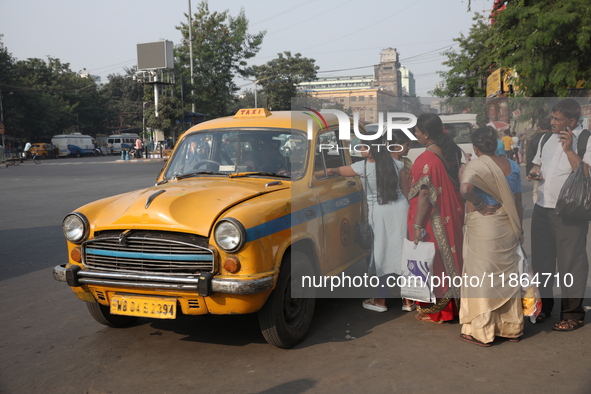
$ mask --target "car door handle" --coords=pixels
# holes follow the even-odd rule
[[[357,183],[354,181],[348,181],[347,184],[348,187],[352,187],[356,186]]]

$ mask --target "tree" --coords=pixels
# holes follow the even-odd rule
[[[104,106],[98,95],[98,87],[92,80],[81,77],[70,69],[68,63],[63,63],[58,59],[48,57],[47,61],[35,58],[19,61],[14,64],[15,77],[10,88],[13,94],[7,121],[10,125],[10,133],[14,136],[35,141],[44,140],[48,141],[52,135],[68,131],[78,131],[82,133],[95,134],[103,128]]]
[[[230,114],[236,113],[239,109],[248,108],[255,108],[255,97],[254,90],[246,89],[242,94],[235,98],[232,104],[227,108]],[[258,91],[257,94],[256,106],[262,107],[262,103],[266,103],[266,95],[264,91]]]
[[[293,56],[288,50],[283,53],[278,53],[278,57],[260,66],[254,66],[249,69],[249,73],[255,77],[267,96],[267,103],[266,107],[271,110],[287,110],[291,109],[291,98],[297,96],[297,92],[296,85],[302,82],[315,80],[319,67],[315,65],[315,60],[303,57],[298,53]]]
[[[473,25],[468,36],[455,39],[461,44],[459,53],[451,50],[444,53],[449,59],[443,63],[451,67],[448,72],[439,73],[444,79],[443,86],[434,90],[433,94],[443,97],[485,97],[486,77],[497,68],[513,71],[513,83],[519,95],[530,97],[560,97],[576,94],[571,90],[582,80],[584,89],[591,89],[591,6],[576,0],[499,0],[495,2],[494,23],[489,25],[483,17],[478,15],[474,18],[478,21]]]
[[[101,97],[108,102],[108,114],[106,124],[111,131],[120,130],[142,126],[144,92],[143,86],[133,79],[137,67],[135,67],[125,69],[126,75],[112,74],[108,75],[109,82],[102,87],[100,91]]]
[[[232,101],[234,94],[238,89],[233,80],[236,75],[245,76],[246,60],[255,56],[260,48],[265,31],[253,35],[248,33],[248,21],[242,8],[237,17],[230,16],[228,11],[210,13],[207,1],[203,1],[198,6],[193,21],[193,51],[195,62],[194,68],[195,82],[193,86],[195,93],[193,98],[199,111],[207,114],[211,117],[216,117],[228,115],[228,108]],[[177,29],[181,31],[184,39],[183,43],[176,48],[176,55],[179,60],[179,66],[189,64],[189,37],[188,24],[181,23]],[[181,67],[183,81],[190,83],[190,70]],[[183,89],[185,96],[192,89]]]
[[[493,47],[492,54],[502,67],[513,69],[518,74],[517,87],[528,97],[556,96],[562,97],[569,95],[569,90],[575,87],[578,81],[584,81],[584,89],[591,89],[591,7],[588,3],[577,0],[506,0],[497,2],[507,7],[497,12],[492,30],[492,35],[488,41]]]
[[[184,116],[184,111],[182,110],[180,100],[173,96],[160,96],[158,103],[158,117],[155,116],[154,110],[146,111],[146,125],[151,128],[164,132],[166,136],[171,136],[172,134],[177,128]]]
[[[441,86],[437,87],[431,93],[439,97],[486,97],[486,79],[494,69],[495,58],[491,54],[492,49],[489,43],[492,31],[486,20],[482,15],[477,14],[473,17],[474,22],[467,37],[462,34],[453,41],[459,42],[459,51],[451,49],[443,53],[449,59],[441,64],[451,67],[448,71],[438,73],[444,80]],[[461,107],[460,103],[455,104]]]

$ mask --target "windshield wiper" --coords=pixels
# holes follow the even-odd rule
[[[229,174],[230,179],[231,178],[238,177],[244,177],[256,175],[260,175],[285,178],[291,179],[291,176],[279,174],[268,172],[239,172],[241,173],[237,173]]]
[[[196,172],[193,172],[184,174],[176,175],[173,179],[177,180],[192,177],[203,174],[210,175],[227,175],[222,173],[210,171],[200,171]]]

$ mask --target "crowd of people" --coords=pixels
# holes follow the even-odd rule
[[[516,135],[507,131],[501,141],[494,127],[482,126],[471,133],[476,158],[468,160],[446,132],[440,119],[435,113],[419,115],[414,131],[416,138],[426,149],[412,164],[405,156],[410,142],[403,133],[394,133],[392,142],[404,147],[401,152],[391,153],[370,148],[362,153],[365,159],[350,166],[330,169],[330,174],[346,176],[360,176],[367,198],[370,222],[375,238],[371,258],[375,273],[383,284],[390,275],[401,275],[401,251],[404,237],[415,242],[433,242],[436,250],[432,268],[432,276],[446,277],[469,276],[492,278],[486,286],[477,287],[465,282],[434,288],[435,302],[427,303],[403,299],[402,309],[408,311],[417,310],[416,320],[441,324],[458,318],[461,325],[460,340],[481,346],[491,346],[497,336],[519,342],[524,330],[524,318],[521,300],[521,287],[506,283],[508,277],[518,274],[518,250],[524,242],[522,190],[519,162],[521,150],[514,148]],[[535,180],[534,208],[531,227],[532,263],[536,274],[544,277],[571,274],[569,287],[560,286],[562,292],[559,321],[552,328],[557,331],[572,331],[584,326],[583,300],[588,274],[586,243],[589,224],[587,219],[562,218],[555,213],[557,196],[566,179],[583,161],[591,166],[591,139],[585,142],[580,137],[583,130],[579,123],[581,108],[575,100],[566,99],[553,106],[550,117],[539,122],[539,132],[530,143],[527,156],[521,159],[529,162],[527,180]],[[536,323],[542,323],[551,316],[554,305],[552,279],[539,284],[543,306],[536,318]],[[362,307],[382,313],[388,310],[386,291],[380,290],[379,297],[363,300]]]

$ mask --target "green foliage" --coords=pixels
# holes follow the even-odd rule
[[[315,60],[303,57],[298,53],[293,56],[288,50],[283,53],[279,53],[277,58],[272,60],[261,66],[254,66],[249,69],[249,73],[255,77],[267,96],[267,100],[266,107],[271,110],[291,110],[291,98],[296,97],[297,93],[296,85],[300,83],[315,80],[317,71],[319,67],[315,65]]]
[[[182,110],[180,101],[177,97],[171,96],[160,96],[158,102],[158,117],[155,116],[155,112],[152,110],[146,110],[146,125],[151,128],[163,131],[169,137],[178,127],[184,116],[184,111]]]
[[[12,73],[5,80],[0,81],[0,88],[3,92],[3,102],[6,133],[12,136],[32,141],[50,140],[52,136],[68,130],[84,133],[95,134],[101,130],[104,117],[101,110],[97,85],[90,79],[82,78],[70,69],[68,63],[62,63],[57,59],[48,57],[47,61],[40,59],[32,58],[25,61],[13,61],[3,56],[2,63],[9,61],[10,65],[4,64],[2,68],[9,68]]]
[[[105,123],[109,134],[130,128],[142,126],[144,90],[143,86],[132,78],[137,70],[135,66],[129,69],[125,69],[126,75],[112,74],[108,76],[109,82],[103,86],[100,91],[100,95],[107,103]]]
[[[449,71],[445,72],[439,72],[439,74],[444,80],[441,86],[436,88],[431,93],[439,97],[486,97],[486,79],[494,69],[493,66],[495,58],[491,55],[491,45],[488,43],[491,37],[492,33],[491,29],[483,15],[475,14],[474,22],[467,37],[461,34],[459,38],[453,39],[459,43],[459,51],[451,49],[443,53],[449,59],[442,64],[450,67]],[[456,101],[456,106],[463,106]]]
[[[514,69],[518,75],[518,86],[525,96],[532,97],[554,96],[563,97],[572,93],[569,89],[576,87],[577,81],[585,80],[585,89],[591,89],[591,7],[588,2],[582,2],[578,0],[535,0],[505,0],[506,9],[499,12],[492,28],[493,35],[489,41],[493,46],[493,54],[501,66]]]
[[[529,97],[560,97],[578,95],[577,91],[573,90],[579,81],[584,81],[584,89],[591,89],[591,4],[577,0],[506,0],[501,2],[506,8],[496,12],[494,24],[490,25],[482,16],[478,14],[468,36],[455,39],[461,44],[458,52],[451,50],[443,53],[449,58],[444,64],[450,67],[449,71],[440,73],[444,80],[444,84],[431,93],[441,97],[485,97],[486,77],[496,68],[511,69],[516,76],[514,81],[518,95]]]
[[[228,11],[220,12],[210,12],[207,1],[203,1],[198,6],[193,21],[193,29],[194,83],[193,87],[195,94],[186,101],[195,101],[197,110],[213,118],[229,114],[229,107],[234,100],[233,95],[238,89],[233,80],[235,76],[245,76],[246,60],[255,56],[259,50],[265,31],[253,35],[248,33],[248,22],[243,9],[236,17],[232,17]],[[190,84],[190,70],[185,67],[189,64],[189,35],[188,24],[182,23],[177,29],[181,31],[184,41],[176,49],[176,55],[179,60],[179,69],[183,74],[183,83]],[[184,95],[188,96],[191,89],[189,84],[188,89],[183,87]]]
[[[236,98],[228,108],[228,113],[232,114],[236,113],[239,109],[247,108],[264,107],[267,100],[265,92],[260,90],[257,93],[256,106],[255,103],[255,97],[254,90],[246,89],[240,96]]]

